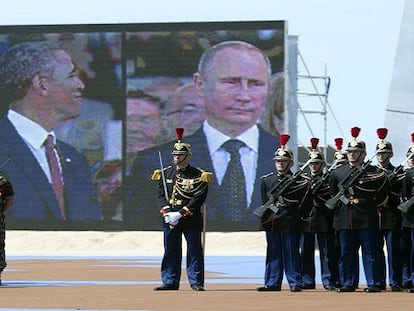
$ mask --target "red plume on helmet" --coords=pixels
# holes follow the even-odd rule
[[[355,140],[358,137],[361,130],[362,129],[358,127],[355,127],[351,128],[351,135]]]
[[[184,128],[177,128],[175,129],[178,141],[181,142],[182,140],[183,135],[184,131]]]
[[[334,139],[336,148],[339,152],[342,148],[343,142],[343,138],[336,138]]]
[[[388,131],[388,129],[386,128],[378,128],[377,131],[377,135],[380,140],[384,140],[386,138]]]
[[[311,144],[311,148],[314,150],[316,150],[319,142],[319,139],[317,138],[311,138],[310,140]]]
[[[411,134],[411,140],[414,144],[414,132],[412,133]]]
[[[288,134],[281,134],[280,137],[280,146],[285,147],[285,146],[289,140],[290,139],[290,135]]]

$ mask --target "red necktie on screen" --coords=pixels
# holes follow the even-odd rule
[[[55,150],[55,146],[52,135],[48,135],[48,136],[44,143],[45,149],[51,175],[52,182],[52,186],[58,203],[61,214],[64,219],[66,218],[65,212],[64,193],[62,178],[57,156]]]
[[[233,221],[242,221],[247,220],[248,213],[247,206],[245,177],[241,162],[239,151],[240,148],[246,145],[241,140],[231,139],[224,143],[221,147],[230,154],[230,159],[224,176],[221,185],[222,192],[225,194],[226,200],[226,207],[228,211],[229,218]]]

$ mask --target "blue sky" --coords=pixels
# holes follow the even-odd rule
[[[121,0],[114,1],[98,0],[74,0],[68,1],[52,0],[24,1],[8,1],[3,3],[0,25],[121,23],[215,21],[284,20],[288,21],[288,30],[289,34],[298,36],[298,47],[307,67],[312,75],[329,75],[332,80],[328,100],[335,114],[328,113],[327,118],[328,129],[327,142],[332,145],[334,138],[344,135],[345,141],[350,138],[350,127],[357,126],[362,128],[360,138],[367,141],[368,155],[374,154],[377,139],[375,129],[384,126],[385,110],[387,104],[402,14],[405,0],[384,0],[380,1],[368,0],[277,0],[235,1],[211,0],[207,1],[169,0],[153,0],[149,1]],[[311,134],[302,116],[298,118],[298,140],[306,144],[312,136],[323,138],[324,124],[322,116],[316,114],[306,115],[312,129]],[[320,103],[312,99],[299,97],[299,102],[304,110],[321,110]],[[301,90],[312,89],[306,82],[299,82]],[[299,75],[307,74],[304,68],[299,61]],[[318,83],[319,92],[323,92],[323,84]],[[334,122],[334,115],[340,127]]]

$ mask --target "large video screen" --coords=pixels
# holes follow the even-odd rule
[[[0,126],[1,134],[0,163],[3,173],[13,184],[14,205],[5,212],[8,229],[66,230],[161,230],[162,224],[158,199],[161,180],[150,179],[154,171],[172,165],[172,152],[177,139],[175,128],[184,128],[183,142],[191,145],[191,165],[213,174],[204,208],[206,230],[213,231],[258,230],[261,221],[252,212],[261,204],[260,177],[274,170],[273,154],[278,146],[278,135],[284,131],[285,92],[286,24],[282,21],[258,22],[86,25],[18,26],[0,27]],[[243,144],[234,155],[222,144],[229,139],[239,139]],[[49,134],[55,135],[56,148],[49,155],[44,141]],[[53,160],[59,169],[53,169]]]

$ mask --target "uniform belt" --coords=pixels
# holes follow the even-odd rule
[[[349,198],[349,203],[352,204],[356,204],[367,203],[372,202],[372,200],[363,198],[351,198],[350,200]]]
[[[174,200],[170,199],[169,203],[175,205],[184,205],[189,201],[185,200],[178,200],[180,199]]]

